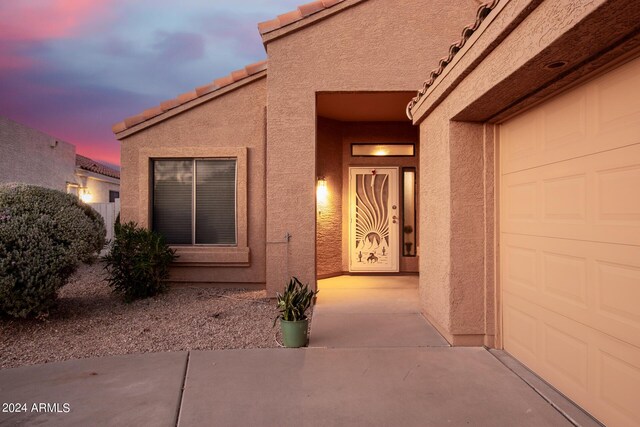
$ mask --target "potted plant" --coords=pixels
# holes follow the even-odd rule
[[[307,342],[308,320],[306,314],[317,291],[310,290],[306,284],[302,284],[296,277],[292,277],[289,283],[285,288],[283,294],[277,293],[277,308],[279,313],[274,322],[274,327],[276,321],[280,319],[283,342],[284,346],[290,348],[297,348],[305,346]]]
[[[413,242],[405,242],[405,255],[411,255],[412,243]],[[413,231],[413,227],[410,225],[405,225],[403,229],[404,233],[407,234],[407,240],[409,236]]]

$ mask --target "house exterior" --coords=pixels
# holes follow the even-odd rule
[[[69,186],[68,191],[76,193],[83,197],[85,201],[92,203],[114,203],[120,196],[120,171],[106,165],[97,162],[87,157],[77,154],[75,172],[77,187],[73,186]]]
[[[0,116],[0,182],[5,183],[11,182],[31,184],[63,191],[74,194],[91,203],[103,203],[114,202],[119,196],[120,179],[119,171],[78,154],[74,145],[6,118]]]
[[[341,274],[418,274],[423,313],[451,344],[504,349],[607,425],[637,425],[640,421],[637,399],[640,387],[640,132],[640,3],[614,0],[499,0],[480,5],[470,1],[319,0],[259,26],[268,55],[268,63],[255,64],[113,126],[122,143],[123,175],[122,216],[171,234],[182,258],[172,273],[175,281],[258,284],[274,294],[291,274],[313,284],[318,278]],[[197,199],[215,186],[232,217],[214,213],[218,205]],[[207,229],[207,217],[225,217]],[[179,219],[178,206],[191,207]]]

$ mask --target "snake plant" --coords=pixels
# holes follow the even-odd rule
[[[307,284],[302,284],[296,277],[292,277],[282,294],[277,293],[277,308],[279,313],[274,321],[274,325],[278,318],[287,321],[296,321],[307,319],[306,312],[310,306],[313,298],[318,292],[309,289]]]

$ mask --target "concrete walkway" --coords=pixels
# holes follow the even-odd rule
[[[448,346],[447,342],[428,322],[420,312],[418,294],[418,276],[340,276],[333,278],[318,281],[319,292],[312,320],[309,346],[327,348],[399,347],[431,347]]]
[[[501,351],[492,353],[482,348],[450,348],[417,311],[417,291],[412,278],[365,281],[343,278],[321,283],[321,297],[313,317],[311,348],[199,351],[117,356],[0,370],[0,425],[107,426],[312,426],[546,426],[597,425],[593,420]]]

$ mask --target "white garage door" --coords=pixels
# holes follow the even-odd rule
[[[636,59],[594,80],[555,98],[504,123],[500,135],[501,178],[500,201],[500,258],[504,349],[608,426],[640,426],[640,59]]]

